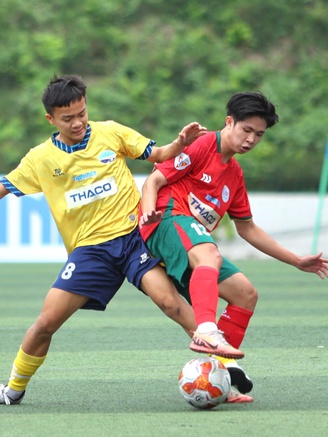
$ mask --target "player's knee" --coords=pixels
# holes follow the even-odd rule
[[[42,313],[41,313],[37,319],[33,326],[34,334],[36,336],[45,338],[50,337],[55,333],[58,328],[58,324],[56,322],[54,318],[49,315]]]
[[[209,243],[201,244],[195,246],[189,250],[188,255],[189,263],[192,269],[201,266],[209,266],[214,268],[220,270],[222,263],[222,257],[216,245]]]
[[[179,314],[181,310],[180,311],[180,306],[175,296],[163,294],[160,299],[158,299],[156,303],[161,310],[167,315],[172,314]]]
[[[246,299],[246,304],[248,309],[253,310],[254,310],[258,300],[258,292],[256,288],[250,283],[248,287],[247,288],[245,295]]]

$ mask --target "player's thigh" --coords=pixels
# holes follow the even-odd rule
[[[146,242],[152,254],[163,261],[168,274],[184,286],[189,286],[190,273],[188,272],[189,266],[188,251],[198,244],[207,243],[211,243],[214,248],[215,243],[214,239],[206,230],[203,225],[199,224],[193,217],[181,216],[172,216],[162,220],[162,221],[156,230]]]
[[[144,293],[150,297],[156,304],[160,306],[165,305],[165,302],[167,302],[181,299],[171,278],[169,278],[164,268],[159,265],[157,265],[145,273],[141,280],[141,287]]]
[[[177,235],[175,239],[179,242],[180,247],[182,246],[187,252],[189,268],[193,269],[199,266],[207,266],[219,269],[222,261],[216,244],[211,234],[207,231],[205,227],[192,217],[186,216],[173,216],[173,225]]]
[[[243,273],[239,272],[230,276],[219,283],[219,296],[230,304],[237,306],[253,311],[256,305],[258,297],[257,290],[249,280]]]

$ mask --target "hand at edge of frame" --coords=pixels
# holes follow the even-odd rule
[[[325,279],[325,277],[328,277],[328,259],[326,258],[322,258],[322,253],[318,253],[320,254],[305,256],[300,258],[300,261],[298,267],[302,271],[315,273],[317,275],[322,279]]]

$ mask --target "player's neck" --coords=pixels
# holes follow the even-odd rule
[[[230,139],[229,138],[228,133],[224,127],[220,132],[221,136],[221,149],[222,163],[227,164],[234,155],[235,154],[232,150],[230,143]]]
[[[66,137],[61,136],[60,132],[56,137],[56,140],[70,147],[74,146],[75,145],[80,143],[78,142],[74,142],[71,140],[70,140]]]

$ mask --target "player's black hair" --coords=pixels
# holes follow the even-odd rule
[[[226,106],[227,115],[232,116],[235,122],[242,121],[249,117],[256,116],[263,118],[266,122],[268,128],[272,127],[279,121],[279,117],[276,111],[275,105],[274,105],[260,92],[240,92],[242,93],[237,93],[232,96]]]
[[[80,100],[86,96],[86,85],[80,76],[76,75],[64,75],[60,77],[54,75],[45,89],[42,97],[42,101],[46,111],[48,114],[53,115],[53,109],[56,107],[63,107],[68,106],[72,103]]]

